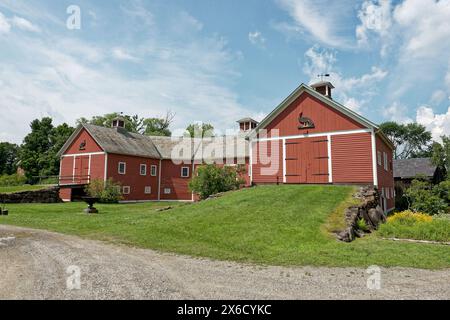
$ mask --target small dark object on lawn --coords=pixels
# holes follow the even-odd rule
[[[156,211],[158,211],[158,212],[171,210],[173,207],[169,206],[167,207],[165,207],[157,209]]]
[[[83,211],[88,214],[91,214],[98,213],[98,211],[95,207],[94,209],[94,204],[99,201],[99,198],[93,197],[82,197],[83,200],[88,204],[88,208],[87,208]]]
[[[2,215],[8,216],[9,213],[8,210],[2,210]]]

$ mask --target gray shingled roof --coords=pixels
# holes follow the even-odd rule
[[[430,158],[416,158],[414,159],[410,159],[394,160],[393,164],[394,168],[394,178],[400,178],[404,179],[413,178],[419,175],[423,175],[427,177],[433,177],[437,167],[436,165],[433,165]]]
[[[121,154],[154,158],[160,158],[161,156],[154,144],[151,138],[147,136],[129,132],[125,130],[120,130],[87,124],[83,124],[84,128],[88,131],[105,152],[110,153]]]
[[[59,153],[60,156],[69,146],[82,129],[84,127],[105,152],[109,153],[140,156],[158,159],[187,160],[197,159],[201,159],[203,153],[204,160],[219,159],[226,157],[246,157],[249,153],[249,148],[248,143],[243,136],[235,137],[227,137],[226,143],[232,143],[225,148],[225,140],[223,137],[212,140],[208,139],[184,139],[180,137],[148,136],[129,132],[123,129],[116,129],[87,124],[82,124],[68,140]],[[218,150],[223,150],[223,154]],[[214,150],[214,152],[209,151]]]

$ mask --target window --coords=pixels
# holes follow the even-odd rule
[[[126,174],[126,163],[124,162],[119,162],[118,165],[118,173],[123,175]]]
[[[185,177],[183,178],[189,177],[189,167],[182,167],[181,170],[181,177]]]
[[[131,190],[130,186],[123,186],[122,191],[123,194],[125,195],[129,195]]]
[[[395,192],[394,188],[391,188],[391,198],[394,198],[395,196]]]
[[[145,176],[147,173],[147,165],[145,164],[141,164],[140,167],[140,175]]]
[[[146,186],[144,192],[146,194],[151,194],[151,186]]]
[[[169,188],[165,188],[164,190],[164,194],[171,194],[171,189]]]
[[[383,152],[384,160],[384,168],[387,172],[389,170],[388,167],[388,158],[386,152]]]
[[[386,198],[389,199],[390,199],[390,188],[386,188]]]
[[[156,176],[157,174],[157,167],[156,165],[152,165],[151,168],[151,176]]]
[[[382,164],[382,158],[381,153],[379,150],[377,153],[377,157],[378,165],[381,166]]]

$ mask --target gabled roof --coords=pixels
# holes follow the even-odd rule
[[[394,160],[393,165],[393,170],[394,178],[408,179],[416,177],[417,175],[421,175],[432,178],[436,172],[437,166],[433,164],[430,158],[413,158],[415,159],[410,159]]]
[[[198,147],[198,143],[195,143],[195,139],[184,139],[181,137],[152,136],[151,136],[150,138],[158,150],[160,154],[162,159],[183,160],[192,160],[196,151]]]
[[[243,118],[237,121],[237,123],[241,123],[248,122],[258,123],[259,122],[249,117],[244,117],[246,118]]]
[[[125,130],[120,130],[87,124],[81,124],[75,131],[58,153],[59,156],[64,153],[83,128],[89,133],[96,142],[105,152],[110,153],[138,156],[153,158],[160,158],[161,156],[151,138],[147,136],[128,132]]]
[[[311,87],[303,83],[297,88],[282,102],[265,118],[258,125],[249,135],[253,134],[259,130],[263,129],[273,120],[284,110],[290,105],[302,94],[306,92],[324,103],[329,106],[337,110],[346,115],[357,122],[368,128],[373,129],[378,129],[379,126],[348,108],[337,102],[321,94],[316,91]]]

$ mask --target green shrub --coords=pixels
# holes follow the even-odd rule
[[[17,186],[22,185],[26,183],[26,178],[23,176],[17,174],[14,174],[10,175],[1,175],[0,178],[0,186]]]
[[[433,187],[429,182],[417,179],[413,180],[411,185],[405,192],[405,196],[409,199],[410,207],[413,211],[425,212],[432,215],[442,213],[448,212],[448,205],[446,201],[439,196],[445,191],[445,185],[440,188]]]
[[[357,222],[357,226],[359,230],[361,230],[365,232],[369,231],[369,229],[365,220],[363,219],[359,219]]]
[[[197,168],[196,173],[190,182],[189,187],[192,192],[199,194],[201,199],[205,199],[214,194],[228,191],[238,189],[243,182],[238,176],[238,171],[236,168],[227,166],[221,167],[214,165],[205,165]]]
[[[99,198],[100,203],[116,203],[123,199],[121,192],[121,186],[119,183],[115,182],[111,178],[106,181],[99,179],[95,179],[91,181],[89,185],[86,186],[85,190],[86,194],[92,197]]]
[[[405,211],[399,212],[387,218],[387,222],[390,223],[397,223],[403,225],[412,225],[419,222],[430,222],[434,219],[431,216],[420,212],[412,212],[411,210],[407,210]]]

